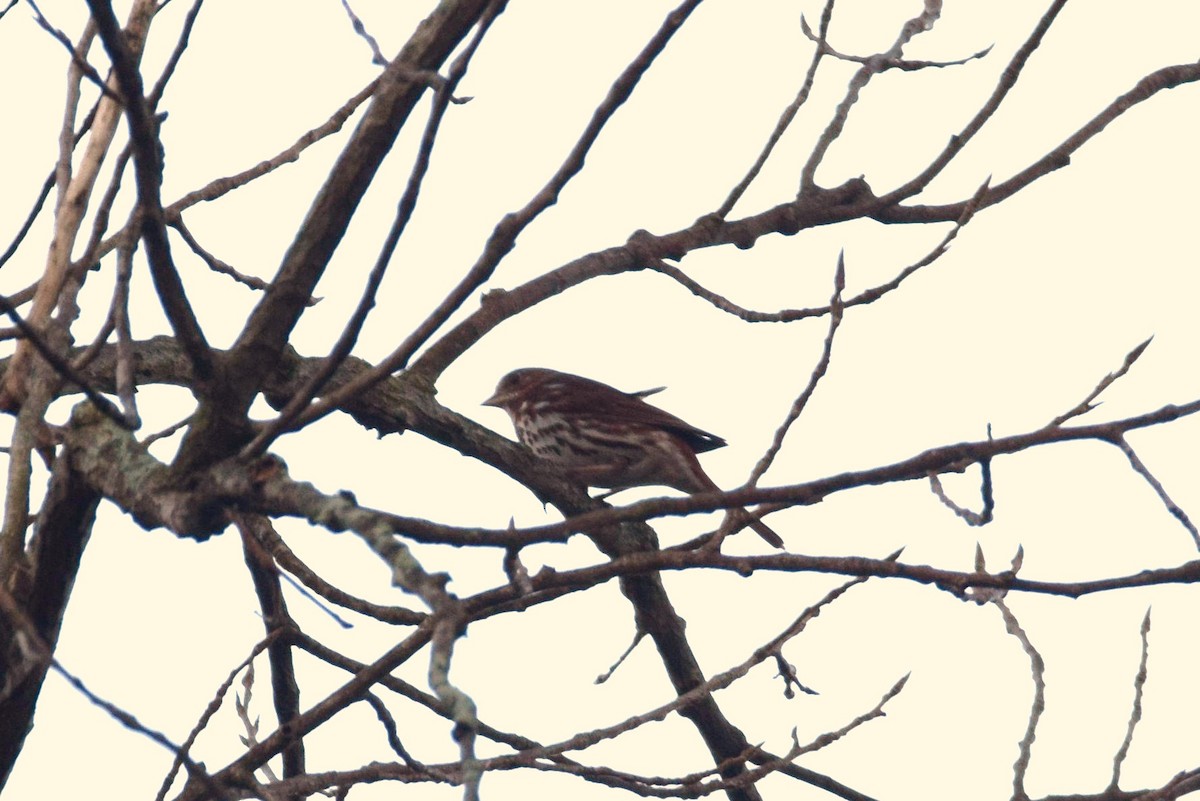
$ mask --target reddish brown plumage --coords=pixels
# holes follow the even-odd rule
[[[638,486],[668,486],[690,494],[720,489],[703,470],[695,454],[724,446],[726,441],[644,401],[643,397],[659,390],[627,393],[592,379],[542,368],[522,368],[503,376],[494,394],[483,404],[502,408],[511,416],[520,441],[536,455],[559,466],[568,478],[583,485],[618,490]],[[783,548],[783,542],[773,530],[741,508],[730,512],[745,517],[749,526],[772,546]]]

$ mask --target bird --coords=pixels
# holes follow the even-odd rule
[[[495,391],[482,405],[500,408],[509,414],[520,442],[539,458],[561,470],[566,478],[583,486],[608,489],[614,492],[637,486],[666,486],[690,494],[721,490],[700,465],[697,454],[728,445],[725,439],[696,427],[643,400],[663,388],[626,392],[590,378],[545,368],[528,367],[513,370],[501,378]],[[773,547],[784,548],[783,540],[775,531],[744,509],[734,508],[728,514],[740,519]]]

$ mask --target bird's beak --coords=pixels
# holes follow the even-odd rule
[[[498,391],[480,404],[482,405],[503,408],[504,404],[512,398],[512,393],[502,393]]]

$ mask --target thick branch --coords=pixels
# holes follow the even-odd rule
[[[15,595],[42,642],[52,651],[57,643],[63,616],[92,526],[100,497],[68,464],[68,459],[60,456],[55,463],[46,498],[35,526],[33,543],[32,575],[6,576],[4,583]],[[0,658],[4,680],[0,690],[0,790],[4,786],[29,730],[48,664],[34,664],[30,653],[16,645],[12,637],[15,627],[0,614]]]

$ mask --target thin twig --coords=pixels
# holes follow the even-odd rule
[[[982,205],[986,207],[997,204],[1025,189],[1039,179],[1071,164],[1072,156],[1116,119],[1160,92],[1200,80],[1200,61],[1167,66],[1142,77],[1130,91],[1119,96],[1056,147],[1010,178],[991,187]],[[901,200],[923,189],[923,185],[913,188],[911,183],[873,201],[876,206],[867,212],[867,217],[886,223],[906,223],[944,221],[960,213],[962,202],[939,205],[900,205]],[[962,143],[952,136],[951,146],[957,151]],[[1005,79],[1010,78],[1010,69],[1005,71]]]
[[[992,488],[990,466],[990,460],[982,460],[980,464],[982,473],[981,482],[981,493],[983,500],[983,504],[979,513],[958,505],[947,495],[937,473],[930,473],[929,478],[931,490],[938,499],[969,525],[974,526],[984,526],[993,520],[994,503]]]
[[[185,210],[202,202],[211,202],[271,172],[285,164],[297,161],[309,147],[339,131],[356,110],[374,94],[378,84],[377,77],[339,107],[324,123],[304,133],[290,146],[272,157],[259,162],[252,167],[236,174],[215,179],[199,189],[188,193],[165,208],[164,213],[167,220],[174,220]]]
[[[661,259],[647,259],[646,266],[650,269],[672,279],[697,297],[707,302],[715,308],[745,322],[753,323],[766,322],[787,322],[812,316],[821,316],[817,313],[810,314],[790,319],[784,319],[789,311],[767,312],[749,309],[733,302],[724,296],[706,287],[694,279],[678,267]],[[828,307],[822,307],[822,312],[827,312]]]
[[[1148,674],[1148,636],[1151,624],[1151,612],[1148,607],[1140,628],[1141,652],[1138,670],[1134,678],[1134,695],[1126,733],[1124,738],[1114,757],[1112,777],[1108,789],[1113,792],[1119,790],[1120,773],[1131,746],[1135,730],[1142,716],[1142,705],[1144,689]]]
[[[1048,423],[1047,427],[1059,426],[1071,419],[1083,415],[1100,405],[1094,402],[1103,392],[1117,380],[1126,374],[1153,341],[1153,335],[1132,349],[1125,357],[1123,363],[1117,370],[1106,375],[1082,401],[1070,410],[1056,417]]]
[[[63,45],[71,56],[72,61],[84,76],[98,87],[102,94],[120,103],[120,97],[109,88],[104,80],[95,69],[81,54],[65,33],[51,24],[38,7],[35,0],[26,0],[34,14],[36,22],[57,41]]]
[[[634,651],[638,645],[646,637],[646,630],[639,628],[636,632],[630,644],[610,667],[594,679],[594,684],[602,684],[607,682]]]
[[[127,144],[118,155],[112,171],[108,186],[102,196],[93,218],[91,234],[82,255],[72,266],[72,272],[77,273],[89,269],[99,261],[98,255],[102,246],[103,237],[108,227],[112,209],[122,186],[124,173],[133,154],[132,146]],[[131,220],[136,221],[139,211],[135,208],[131,213]],[[127,228],[132,229],[136,223],[131,222]]]
[[[171,436],[188,425],[192,419],[192,415],[188,415],[177,422],[170,425],[161,431],[155,432],[147,436],[139,441],[144,448],[159,440],[167,438]]]
[[[253,692],[255,673],[253,662],[247,665],[241,683],[244,693],[235,693],[234,705],[237,716],[242,723],[245,734],[239,738],[243,744],[252,748],[258,745],[259,722],[257,718],[252,720],[250,716],[250,705],[253,699]],[[269,783],[277,783],[279,779],[268,762],[259,767]]]
[[[349,4],[348,0],[341,0],[344,9],[350,19],[354,32],[367,43],[372,53],[372,64],[387,68],[389,61],[383,54],[377,41],[366,29],[362,21],[355,13]]]
[[[982,526],[992,522],[994,510],[994,499],[990,457],[979,460],[981,471],[981,496],[982,504],[980,512],[976,513],[972,510],[957,505],[945,492],[937,472],[930,472],[929,477],[932,491],[939,500],[970,525],[975,526]],[[987,427],[987,439],[992,440],[992,428],[990,423]]]
[[[1135,472],[1139,474],[1148,483],[1171,514],[1182,524],[1192,537],[1195,544],[1200,550],[1200,532],[1183,509],[1170,497],[1162,485],[1141,460],[1126,439],[1122,436],[1113,440],[1113,444],[1117,446],[1126,456]]]
[[[754,487],[770,467],[781,450],[785,439],[791,427],[799,417],[814,393],[818,384],[825,375],[830,364],[834,340],[843,318],[842,294],[845,288],[845,266],[844,251],[839,254],[834,277],[834,289],[830,302],[831,311],[828,329],[823,345],[821,356],[812,371],[805,387],[795,399],[784,420],[777,429],[770,445],[754,467],[745,485]]]
[[[881,72],[890,69],[898,69],[904,71],[913,71],[930,68],[942,68],[961,65],[986,57],[994,46],[990,46],[968,56],[950,61],[929,61],[889,58],[871,66],[877,67]],[[830,55],[842,61],[867,65],[878,57],[867,57],[845,54],[838,51],[829,44],[825,29],[818,35],[813,32],[802,14],[801,19],[802,32],[811,40],[818,45],[817,52]]]
[[[293,645],[318,659],[351,675],[356,675],[368,666],[327,647],[300,631],[292,633]],[[392,674],[380,676],[378,683],[401,697],[414,702],[436,714],[445,717],[445,711],[437,697],[425,692]],[[538,743],[522,736],[502,731],[481,723],[479,733],[495,742],[507,745],[514,749],[538,747]],[[440,781],[449,781],[453,771],[426,772]],[[557,760],[569,762],[566,758],[558,756]],[[371,694],[365,692],[364,697]]]
[[[16,252],[33,226],[51,192],[55,185],[56,170],[52,170],[49,176],[44,180],[40,191],[24,221],[6,250],[0,256],[0,267],[4,266]],[[18,0],[13,0],[14,4]]]
[[[191,251],[203,261],[213,272],[228,276],[236,282],[257,291],[265,291],[270,288],[270,283],[256,276],[247,275],[242,273],[210,252],[201,245],[184,222],[182,213],[169,222],[169,226],[178,232]],[[320,302],[320,298],[310,297],[307,302],[307,306],[313,306]]]
[[[395,720],[382,700],[372,693],[364,693],[363,699],[375,712],[377,717],[384,729],[389,746],[404,762],[407,766],[419,771],[424,771],[425,766],[411,755],[400,740]]]
[[[9,261],[25,238],[39,215],[51,191],[55,186],[59,170],[57,164],[50,172],[44,182],[37,198],[21,227],[8,247],[0,257],[0,268]],[[77,131],[74,132],[72,146],[77,145],[91,128],[96,116],[100,104],[98,100],[91,108]],[[19,294],[26,292],[32,293],[36,291],[36,283],[25,291],[8,296],[14,301]],[[20,300],[18,305],[28,301]],[[68,95],[74,94],[69,90]]]
[[[282,631],[278,629],[269,633],[253,647],[250,653],[244,660],[231,670],[220,686],[181,746],[156,795],[155,801],[163,801],[171,786],[178,772],[200,733],[206,728],[208,723],[221,707],[225,696],[238,674],[252,664],[253,660],[281,635]]]
[[[845,276],[844,253],[840,253],[835,271],[834,290],[830,303],[831,312],[828,330],[818,362],[814,368],[805,387],[795,399],[784,420],[777,429],[770,444],[753,468],[744,486],[753,488],[772,464],[782,448],[783,442],[791,427],[801,414],[827,371],[830,363],[834,338],[843,318],[841,295],[845,287]],[[735,526],[745,523],[741,515],[727,515],[719,528],[711,537],[705,540],[703,547],[719,549],[724,539],[734,531]]]
[[[394,625],[416,625],[426,619],[427,615],[399,606],[386,606],[370,602],[354,596],[328,582],[315,572],[292,551],[273,526],[255,527],[254,535],[282,569],[281,575],[303,594],[312,593],[325,601],[377,620]],[[343,628],[351,627],[331,610],[327,610]],[[320,608],[325,608],[322,604],[313,600]],[[293,575],[303,584],[296,584]]]
[[[865,723],[885,715],[883,707],[903,690],[911,674],[905,674],[893,684],[891,688],[883,694],[878,703],[870,710],[858,716],[848,723],[836,730],[821,734],[808,744],[800,747],[797,751],[800,755],[813,752],[825,747],[842,738]]]
[[[114,309],[111,304],[104,321],[89,345],[80,353],[71,360],[72,367],[79,371],[85,370],[94,360],[100,356],[115,329]]]
[[[152,110],[156,110],[167,85],[174,73],[182,56],[189,44],[190,36],[204,0],[194,0],[193,6],[189,10],[186,16],[174,49],[163,70],[151,91],[146,95],[147,105]]]
[[[1001,598],[997,597],[991,600],[1002,614],[1008,632],[1017,638],[1030,661],[1034,692],[1026,731],[1019,744],[1019,755],[1014,765],[1013,788],[1013,801],[1029,801],[1024,785],[1025,778],[1030,762],[1032,745],[1036,736],[1036,727],[1045,708],[1045,664],[1043,658],[1031,642],[1014,615]]]

